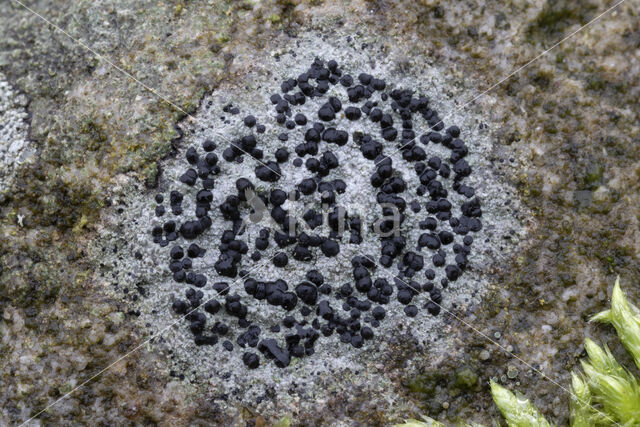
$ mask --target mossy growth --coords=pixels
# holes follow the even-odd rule
[[[454,385],[458,388],[462,390],[466,390],[471,389],[478,383],[478,374],[468,367],[464,367],[456,373]]]
[[[590,162],[586,167],[584,178],[584,183],[586,187],[591,189],[595,188],[602,183],[604,171],[604,167],[600,163],[594,162]]]
[[[572,373],[570,423],[571,427],[583,427],[617,425],[640,425],[640,381],[630,370],[619,364],[607,346],[601,347],[591,340],[586,338],[584,345],[588,358],[582,361],[583,373]],[[632,357],[636,367],[640,369],[640,311],[628,301],[616,279],[611,299],[611,308],[593,316],[590,320],[613,325],[622,344]],[[515,394],[491,379],[491,394],[506,423],[510,427],[549,426],[553,425],[525,396]],[[440,374],[416,377],[409,385],[410,390],[425,396],[434,396],[436,386],[445,376]],[[455,374],[455,387],[474,387],[478,381],[477,375],[469,368],[463,368]],[[438,426],[443,424],[424,416],[423,421],[409,419],[403,424],[397,424],[396,427],[415,427]],[[462,422],[462,426],[475,425]]]
[[[448,377],[448,375],[436,372],[437,373],[428,373],[420,375],[414,378],[409,382],[408,387],[412,392],[417,394],[420,400],[426,400],[434,397],[436,393],[436,389],[438,385],[446,384]]]
[[[108,133],[104,127],[100,125],[95,118],[86,117],[80,120],[79,128],[81,139],[84,140],[84,145],[88,151],[95,152],[100,150],[108,141]]]
[[[562,0],[560,1],[551,1],[547,3],[527,30],[528,36],[535,39],[541,39],[547,42],[554,42],[565,33],[568,27],[576,24],[583,25],[587,23],[598,8],[597,4],[589,2],[575,2],[568,0]]]
[[[407,419],[404,424],[397,424],[393,427],[444,427],[444,424],[425,416],[422,420],[411,419]],[[481,424],[464,422],[465,421],[461,421],[457,423],[457,427],[483,427]]]
[[[548,71],[544,71],[539,69],[533,71],[529,74],[529,78],[534,85],[543,90],[547,90],[550,84],[553,80],[553,73]]]
[[[601,347],[591,340],[586,339],[584,344],[588,357],[582,361],[583,373],[572,373],[571,412],[571,427],[581,427],[607,425],[638,425],[640,421],[640,381],[631,371],[619,364],[607,346]],[[591,320],[613,325],[621,342],[632,357],[637,367],[640,368],[640,311],[628,301],[616,279],[611,300],[611,308],[596,315]],[[537,409],[525,398],[519,398],[502,386],[492,382],[491,387],[493,398],[510,427],[515,427],[535,425],[547,426],[551,425]]]
[[[277,14],[272,14],[268,16],[268,20],[273,24],[277,24],[281,22],[281,17]]]
[[[443,410],[442,403],[442,399],[455,398],[467,393],[479,391],[481,384],[478,374],[474,368],[470,366],[466,366],[456,369],[443,369],[433,372],[427,372],[419,375],[413,378],[408,382],[407,387],[411,392],[423,411],[432,415],[437,415]]]

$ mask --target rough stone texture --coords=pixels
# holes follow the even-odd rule
[[[31,118],[30,145],[37,148],[35,162],[18,167],[6,197],[0,201],[0,298],[2,310],[2,413],[3,423],[15,423],[28,417],[141,342],[142,336],[128,305],[104,292],[100,273],[109,274],[90,255],[102,225],[102,207],[123,197],[115,182],[155,182],[156,161],[170,152],[175,123],[183,116],[9,0],[0,4],[0,70],[14,90],[26,95]],[[606,306],[608,291],[617,273],[634,301],[638,301],[640,159],[638,127],[640,34],[637,28],[638,2],[629,0],[612,13],[585,29],[481,98],[465,114],[486,118],[494,148],[489,160],[518,191],[519,196],[536,217],[525,247],[511,262],[505,262],[491,277],[492,290],[474,312],[456,312],[458,316],[561,384],[568,384],[569,372],[578,365],[584,336],[610,340],[610,328],[586,325],[585,318]],[[460,106],[615,3],[532,2],[347,1],[212,2],[208,3],[64,2],[40,0],[29,5],[186,110],[194,111],[203,94],[222,81],[232,86],[244,74],[233,66],[245,51],[270,53],[272,36],[288,37],[311,29],[331,34],[336,27],[376,38],[377,43],[401,46],[408,61],[425,61],[446,77]],[[398,342],[398,350],[381,359],[400,401],[416,408],[401,415],[424,413],[451,422],[459,417],[487,422],[496,413],[488,395],[487,379],[494,377],[525,392],[557,424],[567,423],[568,398],[561,390],[450,316],[445,330],[457,351],[436,360],[425,353],[421,362],[407,369],[406,362],[421,350],[411,343]],[[190,384],[168,377],[166,360],[145,347],[43,415],[43,421],[65,423],[232,422],[229,417],[263,423],[261,414],[248,407],[231,416]],[[328,398],[326,405],[295,415],[296,422],[314,424],[331,414],[343,422],[385,423],[400,416],[375,411],[373,396],[354,384],[350,400]],[[624,351],[611,341],[616,357]]]

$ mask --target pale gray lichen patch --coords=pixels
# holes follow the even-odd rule
[[[33,148],[29,146],[29,140],[28,136],[29,124],[28,122],[29,116],[26,110],[27,103],[27,99],[25,95],[18,92],[7,82],[4,75],[0,73],[0,195],[8,189],[13,171],[21,164],[27,161],[33,156],[34,152]]]
[[[459,125],[470,152],[467,158],[474,172],[467,180],[482,201],[484,228],[476,234],[468,272],[443,292],[443,309],[460,314],[480,305],[493,271],[505,263],[527,231],[524,224],[529,215],[521,206],[514,190],[493,167],[494,145],[489,135],[491,118],[456,110],[461,93],[435,66],[426,65],[422,58],[408,58],[401,48],[378,44],[375,39],[337,33],[331,40],[314,33],[305,33],[290,41],[280,43],[268,57],[263,52],[238,56],[234,62],[235,71],[242,74],[242,84],[226,84],[203,98],[199,111],[179,125],[184,134],[175,158],[164,160],[157,190],[146,192],[125,178],[114,191],[127,195],[106,211],[100,239],[92,255],[103,264],[102,278],[107,291],[128,301],[133,311],[139,312],[139,323],[153,340],[149,347],[165,355],[168,367],[194,383],[226,411],[234,413],[239,405],[250,406],[266,417],[275,419],[280,413],[317,410],[336,396],[349,396],[354,387],[376,395],[379,411],[401,411],[412,406],[409,402],[397,402],[397,386],[383,360],[404,358],[404,371],[411,372],[416,366],[414,354],[401,354],[403,339],[416,343],[423,353],[436,361],[456,352],[456,344],[448,339],[446,313],[434,318],[422,309],[414,319],[405,316],[402,305],[394,300],[386,306],[387,316],[375,333],[376,337],[359,350],[341,342],[336,334],[318,339],[314,354],[294,361],[283,369],[262,358],[259,369],[247,370],[235,341],[241,331],[233,317],[218,313],[215,320],[223,320],[232,327],[227,338],[234,342],[234,352],[228,352],[219,345],[196,347],[187,322],[171,311],[171,300],[183,297],[188,285],[174,282],[168,267],[170,245],[163,249],[152,242],[150,228],[172,218],[170,211],[160,219],[154,216],[154,195],[177,189],[185,193],[184,211],[189,217],[197,190],[180,183],[178,179],[186,168],[185,153],[188,146],[200,147],[205,138],[215,140],[219,156],[230,140],[248,133],[241,120],[245,114],[252,114],[268,129],[257,138],[268,159],[279,146],[288,145],[291,151],[301,136],[291,130],[289,144],[276,139],[283,128],[276,124],[269,95],[278,91],[281,80],[303,73],[316,58],[337,60],[344,72],[357,76],[361,72],[369,72],[397,88],[412,88],[428,97],[447,125]],[[207,249],[206,256],[194,260],[194,269],[207,275],[203,301],[215,297],[222,301],[210,285],[218,280],[230,283],[231,293],[238,293],[248,307],[247,320],[261,327],[261,337],[270,336],[269,327],[281,322],[284,310],[247,297],[241,280],[219,277],[213,267],[219,253],[217,248],[222,231],[230,228],[230,223],[221,218],[217,206],[235,191],[236,178],[245,177],[267,190],[274,186],[256,180],[253,171],[258,162],[245,154],[243,163],[221,162],[222,171],[216,179],[211,215],[214,225],[195,242]],[[310,264],[290,259],[286,269],[276,269],[268,260],[276,252],[272,244],[258,263],[244,256],[240,266],[259,280],[286,279],[291,290],[311,267],[319,270],[334,289],[352,280],[350,262],[353,255],[380,256],[380,239],[365,234],[362,245],[341,244],[341,253],[335,258],[316,257]],[[376,193],[368,183],[375,164],[363,158],[358,148],[351,143],[334,151],[342,165],[327,178],[342,178],[348,185],[340,200],[345,206],[355,206],[366,224],[377,215]],[[391,154],[395,168],[409,186],[407,201],[414,200],[417,178],[413,168],[403,167],[401,155],[388,143],[384,154]],[[281,165],[282,177],[276,187],[290,191],[305,176],[305,168],[295,168],[289,163]],[[413,250],[420,232],[417,215],[402,226],[408,233],[407,248]],[[338,118],[339,127],[350,131],[364,128],[365,122]],[[298,109],[314,120],[318,104],[310,101]],[[242,111],[238,116],[224,113],[221,108],[230,102]],[[262,225],[252,223],[245,232],[250,243]],[[456,215],[463,200],[450,190]],[[429,154],[445,155],[434,144],[427,146]],[[426,124],[417,120],[413,129],[424,132]],[[143,255],[139,261],[133,255],[136,251]],[[330,90],[344,91],[339,85]]]

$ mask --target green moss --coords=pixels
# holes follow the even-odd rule
[[[103,148],[108,139],[108,135],[106,129],[102,126],[98,124],[95,117],[86,117],[80,121],[79,127],[80,133],[84,142],[83,145],[86,146],[86,149],[93,152],[98,151],[102,146]]]
[[[470,389],[476,385],[478,381],[478,375],[474,371],[467,367],[465,367],[456,373],[454,385],[459,388],[463,390]]]
[[[268,19],[272,24],[276,24],[281,22],[281,17],[277,14],[273,14],[269,15]]]
[[[583,25],[590,20],[592,15],[599,6],[586,1],[576,2],[569,0],[563,0],[557,1],[549,0],[527,30],[530,37],[538,38],[549,41],[554,40],[564,34],[568,27],[576,24]]]
[[[545,90],[548,88],[550,83],[553,79],[553,73],[547,71],[537,70],[529,74],[529,76],[533,84],[542,89]]]
[[[603,178],[604,168],[600,163],[595,162],[591,162],[587,165],[584,177],[584,183],[587,188],[593,188],[598,186],[595,184],[600,184]]]
[[[583,427],[599,425],[637,425],[640,420],[640,386],[638,380],[631,371],[620,365],[606,345],[602,348],[587,337],[584,343],[588,358],[582,360],[583,374],[572,373],[571,410],[571,427]],[[623,345],[631,355],[637,366],[640,367],[640,317],[636,309],[628,301],[620,287],[618,278],[615,283],[611,300],[611,308],[596,315],[590,320],[613,324]],[[494,401],[499,408],[509,427],[516,427],[534,425],[551,425],[537,409],[526,398],[518,397],[508,390],[492,381],[491,390]]]
[[[603,77],[596,74],[589,74],[586,79],[586,89],[596,91],[602,91],[606,88],[607,84],[606,80]]]
[[[418,394],[418,396],[422,401],[435,396],[436,388],[437,384],[445,378],[445,376],[441,374],[423,374],[411,380],[408,385],[409,390],[414,393]]]
[[[148,187],[154,187],[157,181],[159,170],[157,162],[154,162],[146,168],[144,172],[143,171],[145,185]]]

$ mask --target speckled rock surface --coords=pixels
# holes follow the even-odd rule
[[[567,422],[568,397],[517,359],[490,344],[478,331],[499,342],[506,349],[560,383],[567,384],[570,370],[578,365],[584,336],[609,340],[611,329],[587,325],[584,319],[607,305],[606,295],[616,273],[629,285],[630,299],[638,301],[639,214],[640,149],[638,129],[640,35],[637,30],[638,2],[629,0],[458,113],[462,119],[487,123],[490,148],[482,156],[502,182],[516,189],[525,211],[533,211],[533,220],[520,251],[485,273],[486,287],[482,301],[443,319],[442,330],[452,351],[434,358],[420,343],[400,339],[379,357],[386,377],[383,383],[353,381],[318,406],[299,404],[264,411],[248,403],[230,410],[203,391],[203,384],[169,376],[170,358],[147,345],[41,415],[42,423],[196,423],[271,422],[288,413],[301,425],[326,422],[383,424],[424,413],[449,423],[461,418],[486,422],[496,415],[488,394],[487,379],[494,377],[525,392],[558,425]],[[116,221],[118,204],[129,197],[132,184],[150,200],[158,171],[156,162],[190,142],[175,129],[184,115],[43,23],[11,0],[0,5],[0,70],[12,91],[26,96],[30,127],[27,146],[35,150],[33,161],[16,166],[0,204],[0,265],[2,422],[11,424],[22,422],[141,343],[149,333],[132,312],[136,305],[109,289],[113,269],[95,258],[94,252]],[[194,114],[202,99],[222,81],[224,90],[240,89],[250,68],[242,57],[269,57],[296,36],[311,31],[328,35],[350,33],[401,54],[397,76],[412,76],[422,66],[436,70],[449,103],[462,105],[614,4],[558,2],[446,3],[435,1],[306,1],[177,3],[83,2],[65,3],[41,0],[28,5],[185,110]],[[375,398],[392,394],[397,400],[378,405]],[[617,358],[624,351],[611,342]]]

